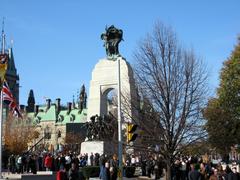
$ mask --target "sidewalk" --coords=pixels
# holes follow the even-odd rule
[[[54,172],[48,171],[38,171],[36,175],[34,175],[31,173],[18,174],[14,174],[6,172],[3,172],[2,174],[4,179],[18,180],[23,178],[21,177],[23,176],[27,177],[25,176],[32,177],[30,176],[47,177],[45,176],[51,177],[51,176],[53,177]],[[35,179],[34,177],[32,178]]]
[[[14,179],[18,180],[16,179],[21,179],[21,176],[23,175],[19,174],[13,174],[6,172],[2,172],[2,175],[4,179],[12,179],[16,180]]]
[[[149,178],[146,176],[139,176],[137,177],[131,178],[123,177],[123,180],[154,180],[155,178],[155,176],[153,176],[150,178]],[[98,178],[91,178],[88,180],[101,180]],[[164,180],[164,178],[160,178],[160,180]]]
[[[26,175],[24,176],[28,175],[31,176],[32,174],[30,173],[26,174],[28,173],[22,174],[12,174],[7,172],[3,172],[2,174],[4,179],[6,179],[17,180],[22,179],[22,175]],[[156,178],[153,176],[150,178],[149,178],[146,176],[140,176],[131,178],[123,177],[123,180],[152,180]],[[41,172],[37,172],[37,176],[41,177],[40,176],[48,175],[52,175],[52,173],[50,170],[49,172],[45,171],[39,171]],[[90,180],[101,180],[97,177],[93,178],[90,178]],[[164,178],[159,179],[162,180],[164,180]],[[33,180],[35,179],[33,176]]]

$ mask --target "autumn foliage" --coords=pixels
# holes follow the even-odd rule
[[[23,117],[23,119],[17,119],[9,114],[4,125],[4,143],[6,150],[7,150],[14,154],[20,154],[28,149],[28,143],[35,138],[36,134],[34,130],[34,127],[30,125],[28,119],[27,121],[27,117]]]

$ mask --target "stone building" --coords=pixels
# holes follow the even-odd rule
[[[35,149],[40,146],[51,151],[63,150],[62,149],[63,146],[69,143],[72,145],[72,143],[79,145],[84,140],[86,131],[85,124],[87,120],[87,111],[86,106],[82,109],[78,107],[75,107],[74,103],[69,102],[67,106],[62,106],[59,98],[57,98],[55,102],[56,103],[52,103],[50,99],[47,99],[45,105],[35,105],[33,112],[27,112],[26,116],[29,121],[31,121],[34,128],[38,135],[38,137],[29,145],[32,146],[38,142],[39,142]],[[74,142],[67,142],[67,134],[70,136],[71,132],[75,139]],[[32,109],[30,106],[24,109]]]

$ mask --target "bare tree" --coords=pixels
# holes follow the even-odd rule
[[[140,44],[134,55],[136,63],[135,68],[135,74],[140,97],[143,102],[147,102],[148,108],[143,109],[144,118],[148,118],[148,121],[144,119],[141,124],[143,124],[149,132],[155,133],[156,136],[161,136],[161,141],[165,145],[159,149],[166,161],[167,167],[167,179],[170,179],[171,173],[170,168],[176,157],[183,148],[204,137],[205,133],[202,127],[204,123],[201,114],[202,107],[204,106],[207,92],[207,74],[206,69],[201,60],[197,58],[192,50],[189,51],[182,48],[178,42],[175,34],[171,28],[167,27],[160,23],[156,23],[153,33],[148,35]],[[158,125],[157,132],[147,128],[147,123],[154,123]]]

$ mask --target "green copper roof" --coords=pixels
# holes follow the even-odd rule
[[[55,121],[56,119],[56,110],[55,105],[51,105],[50,108],[45,111],[45,113],[42,113],[42,117],[40,121]]]
[[[33,124],[35,124],[48,121],[53,121],[57,123],[58,124],[77,123],[85,123],[87,120],[87,109],[83,109],[81,113],[80,114],[80,110],[76,108],[71,110],[69,114],[67,109],[66,111],[66,108],[62,107],[62,110],[58,113],[57,114],[57,109],[55,104],[52,104],[48,110],[46,107],[47,106],[41,106],[40,105],[38,114],[35,116],[35,112],[27,113],[27,117],[31,119],[32,119]]]
[[[85,123],[87,119],[86,120],[87,116],[87,109],[83,109],[81,113],[80,113],[79,109],[73,109],[69,114],[67,110],[64,110],[59,113],[57,124],[58,122],[58,124],[75,123]]]

